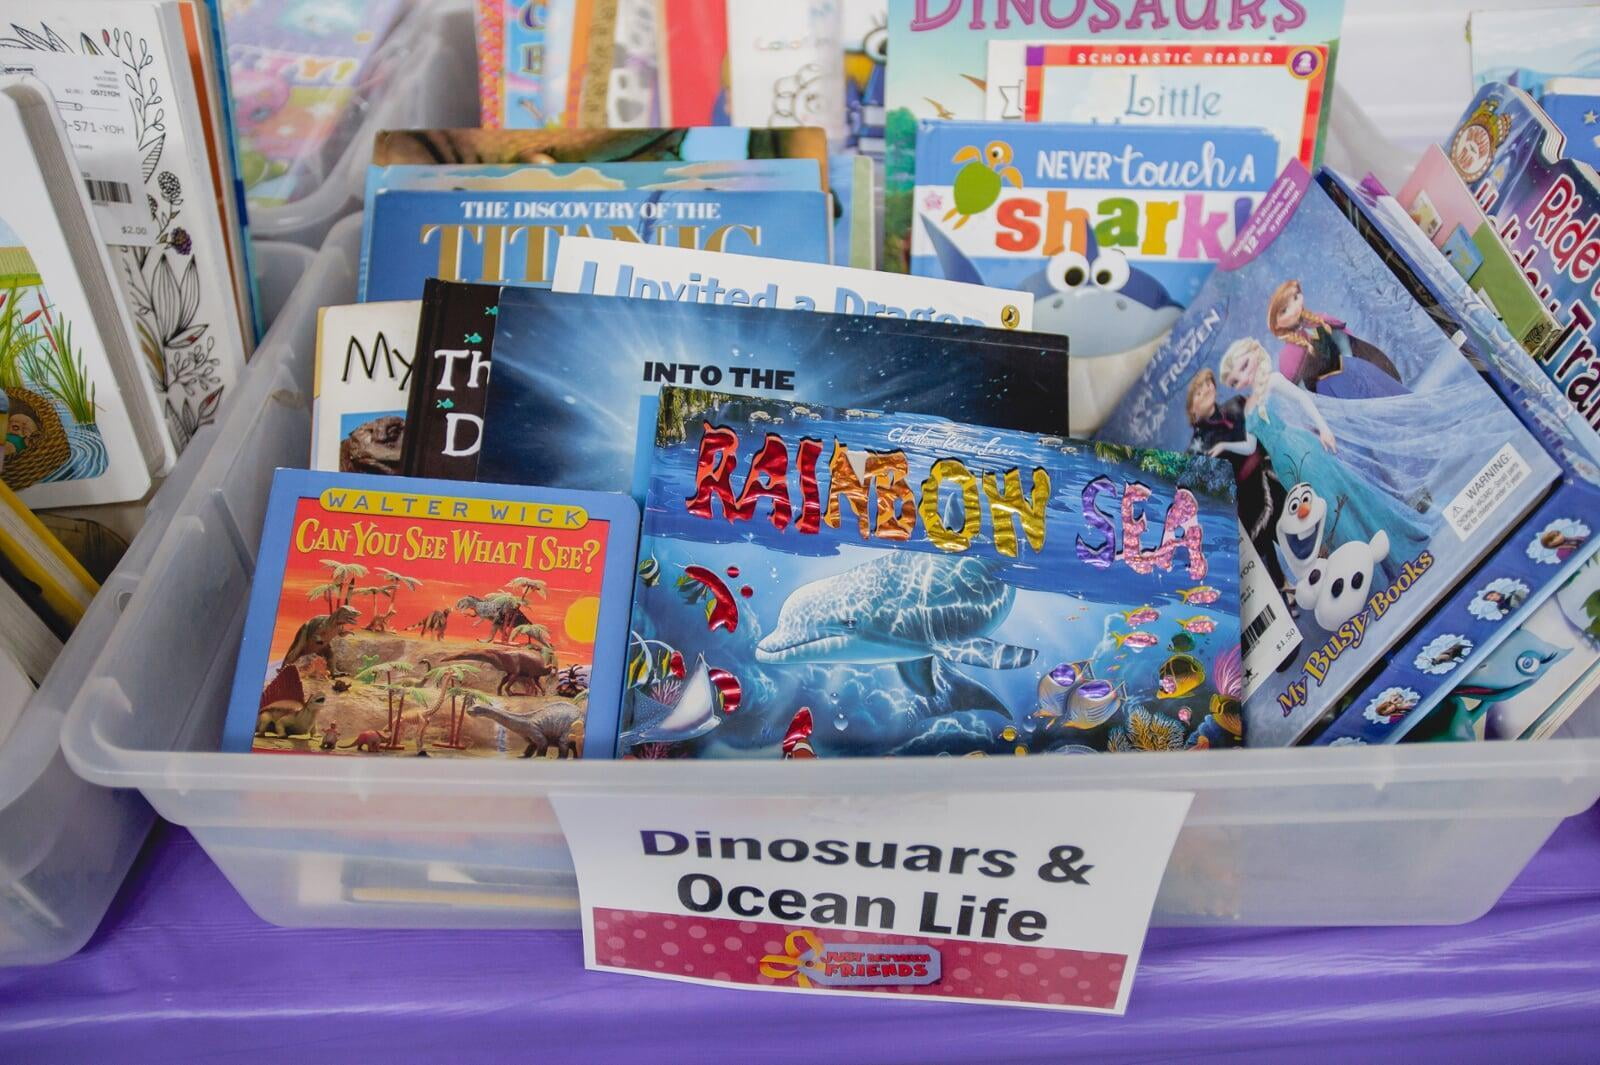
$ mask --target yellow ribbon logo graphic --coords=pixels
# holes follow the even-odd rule
[[[815,932],[799,928],[786,937],[784,954],[769,954],[761,957],[759,968],[761,975],[777,980],[795,979],[800,988],[811,988],[813,984],[809,974],[820,975],[826,971],[821,961],[824,946]]]

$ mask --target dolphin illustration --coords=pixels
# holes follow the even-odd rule
[[[1005,711],[1001,699],[981,684],[940,663],[961,663],[999,670],[1029,666],[1037,650],[1001,643],[986,636],[1007,617],[1015,598],[1015,588],[998,579],[984,561],[972,558],[951,558],[902,549],[796,588],[781,607],[777,626],[756,646],[756,660],[768,663],[894,664],[907,688],[921,698],[927,718],[968,710]]]

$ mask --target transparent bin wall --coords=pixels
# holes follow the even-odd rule
[[[359,217],[341,221],[255,359],[230,416],[147,569],[147,580],[163,594],[136,598],[72,703],[61,742],[74,769],[101,784],[140,788],[162,815],[189,828],[259,915],[284,925],[538,928],[574,925],[576,892],[567,851],[548,802],[549,795],[693,790],[710,795],[792,794],[799,805],[820,794],[843,801],[889,794],[936,811],[970,793],[1052,790],[1066,809],[1082,789],[1148,788],[1193,790],[1197,797],[1156,905],[1159,923],[1308,924],[1447,923],[1470,920],[1489,908],[1563,817],[1586,809],[1600,794],[1600,741],[1593,737],[1552,742],[1126,755],[1079,759],[841,761],[805,763],[462,762],[340,758],[266,758],[217,753],[271,471],[306,458],[315,306],[349,298],[355,280]]]
[[[368,114],[322,185],[304,197],[279,206],[249,208],[252,238],[296,243],[315,249],[321,246],[333,224],[360,207],[375,134],[385,129],[476,127],[478,116],[474,27],[470,5],[460,0],[419,0],[373,59],[388,73],[372,97],[364,102]]]
[[[218,426],[202,429],[147,508],[145,524],[0,750],[0,965],[40,964],[61,959],[79,949],[96,928],[149,830],[153,812],[136,789],[107,789],[73,774],[60,751],[60,723],[88,677],[101,673],[100,657],[124,625],[124,613],[143,588],[159,588],[159,577],[141,584],[177,513],[197,483],[208,450],[218,438]],[[258,250],[258,270],[268,313],[275,315],[311,262],[313,254],[299,247],[263,244]],[[171,661],[174,651],[150,646],[151,663]],[[292,317],[301,321],[311,296],[306,295]]]

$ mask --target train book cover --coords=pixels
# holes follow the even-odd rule
[[[1231,471],[1225,463],[1202,455],[1140,450],[900,414],[667,387],[661,391],[627,653],[619,754],[629,758],[820,758],[879,755],[997,756],[1222,747],[1241,744],[1238,540]]]
[[[271,500],[224,747],[258,752],[372,756],[581,757],[588,729],[602,728],[601,749],[609,748],[615,716],[619,632],[627,602],[602,605],[613,587],[626,597],[627,572],[632,563],[636,513],[627,499],[388,478],[279,471]]]

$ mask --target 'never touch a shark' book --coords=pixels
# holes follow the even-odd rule
[[[615,735],[630,578],[637,540],[638,511],[626,496],[279,469],[270,497],[223,743],[224,751],[353,756],[610,757]]]
[[[1237,746],[1242,740],[1238,546],[1233,477],[1227,463],[1194,453],[1145,451],[963,424],[928,417],[666,388],[656,425],[631,628],[619,754],[635,758],[714,757],[784,758],[877,755],[1013,755]]]
[[[1559,476],[1555,463],[1304,168],[1292,161],[1099,436],[1135,446],[1187,449],[1226,458],[1235,468],[1247,579],[1242,599],[1247,729],[1253,746],[1289,745],[1304,739],[1516,526]],[[1466,649],[1439,648],[1446,660]]]
[[[780,397],[822,395],[841,407],[896,409],[1063,436],[1067,435],[1067,337],[857,315],[774,312],[763,308],[568,294],[509,286],[502,290],[479,480],[512,482],[528,480],[559,487],[604,491],[639,490],[640,412],[664,385],[675,384]]]

